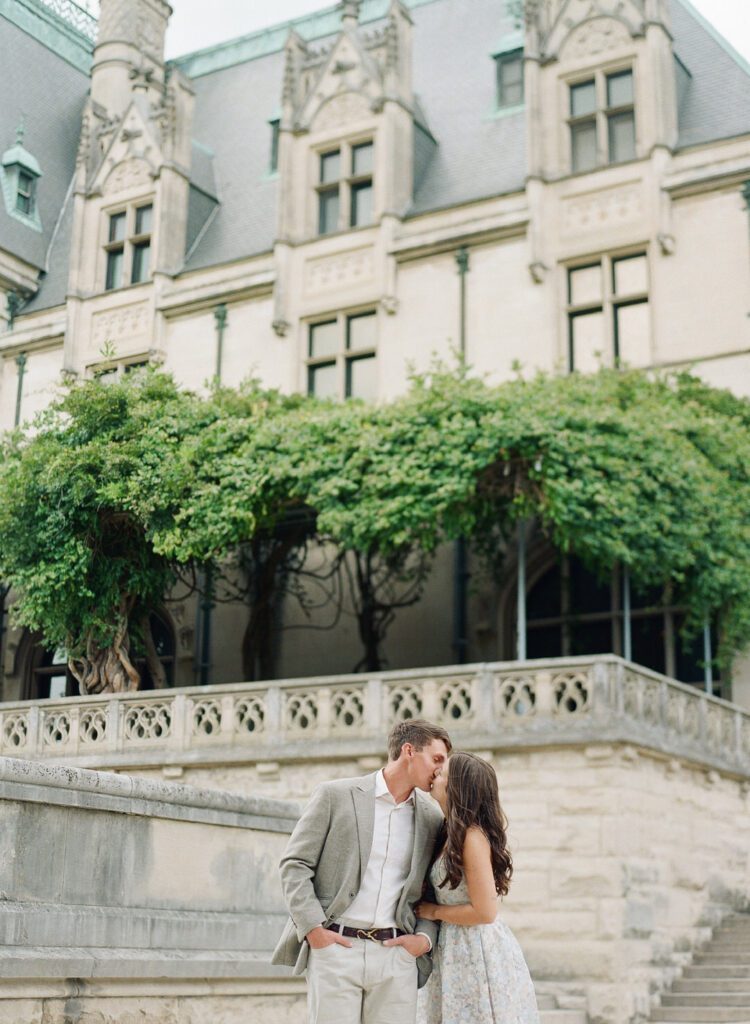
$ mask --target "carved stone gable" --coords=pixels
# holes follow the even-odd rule
[[[109,147],[94,174],[88,190],[111,194],[133,190],[149,184],[157,174],[163,160],[158,129],[151,117],[141,109],[141,104],[133,102],[122,119],[114,128]]]
[[[295,118],[295,126],[299,129],[317,128],[319,116],[328,124],[333,108],[346,121],[358,117],[369,108],[376,109],[383,103],[383,78],[377,63],[366,53],[354,32],[346,32],[341,35],[317,69],[317,74],[308,76],[309,87]],[[308,73],[313,70],[308,56],[305,69]]]
[[[588,54],[602,53],[614,48],[631,37],[642,35],[644,30],[646,0],[545,0],[527,0],[525,7],[526,20],[541,57],[550,60],[565,56],[579,58]]]

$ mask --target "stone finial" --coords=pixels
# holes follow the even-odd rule
[[[357,28],[359,21],[359,10],[360,4],[359,0],[341,0],[339,5],[341,12],[342,26],[346,29]]]
[[[25,132],[25,115],[21,114],[18,126],[16,130],[16,145],[22,146],[24,140]]]

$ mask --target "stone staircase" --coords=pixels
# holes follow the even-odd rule
[[[537,993],[537,1002],[540,1018],[540,1024],[587,1024],[587,1015],[585,1010],[580,1009],[565,1009],[559,1008],[555,997],[550,995]]]
[[[656,1022],[671,1022],[675,1024],[750,1024],[750,912],[729,916],[716,931],[711,941],[696,954],[692,963],[662,998],[660,1008],[654,1011],[651,1019]]]

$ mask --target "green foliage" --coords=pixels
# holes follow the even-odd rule
[[[556,548],[576,554],[601,575],[625,564],[636,586],[671,584],[675,599],[688,609],[687,629],[696,632],[707,618],[719,618],[724,661],[750,640],[750,403],[684,374],[656,379],[643,373],[603,370],[593,375],[537,376],[492,386],[463,369],[437,368],[413,379],[408,393],[389,405],[336,404],[264,390],[254,381],[237,390],[218,388],[204,399],[179,391],[168,376],[154,371],[113,384],[91,381],[75,385],[37,422],[32,433],[6,436],[0,469],[0,575],[14,586],[18,621],[43,634],[46,643],[79,651],[92,630],[99,644],[111,641],[123,594],[140,610],[153,608],[172,584],[177,564],[222,559],[234,549],[263,539],[272,562],[310,532],[356,560],[361,615],[382,616],[371,632],[376,646],[400,599],[393,580],[421,589],[425,561],[443,541],[464,537],[497,568],[517,520],[535,515]],[[304,530],[274,549],[272,544],[290,522],[305,523]]]

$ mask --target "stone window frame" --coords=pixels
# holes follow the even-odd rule
[[[315,171],[314,198],[314,234],[321,239],[340,232],[373,226],[375,219],[375,200],[376,196],[375,167],[377,148],[375,133],[371,131],[336,141],[330,140],[315,147],[313,151]],[[352,223],[354,209],[353,196],[368,187],[371,194],[371,217],[364,223]],[[337,195],[338,208],[335,226],[323,231],[323,195]],[[370,168],[363,173],[355,173],[354,161],[356,149],[371,146],[372,157]],[[326,180],[323,171],[323,158],[339,154],[339,172],[337,177]]]
[[[90,379],[95,377],[107,382],[119,381],[130,373],[143,369],[151,365],[151,356],[146,353],[115,359],[104,360],[90,364],[86,368],[86,377]]]
[[[154,223],[155,197],[151,195],[108,207],[102,210],[102,247],[104,254],[101,290],[107,292],[116,291],[129,287],[147,283],[151,280],[153,267],[152,254],[154,239]],[[146,274],[133,281],[139,254],[145,251],[149,254]],[[118,283],[111,283],[112,256],[121,254],[122,260]],[[140,212],[146,209],[152,210],[149,230],[143,232],[138,222]],[[122,237],[113,237],[112,227],[114,219],[124,215],[124,232]]]
[[[638,120],[637,115],[637,90],[638,80],[635,60],[631,57],[607,65],[577,71],[563,78],[565,121],[566,125],[568,169],[571,174],[591,173],[604,167],[616,166],[639,158]],[[633,131],[633,152],[626,157],[616,160],[612,159],[611,126],[615,118],[620,118],[627,115],[632,115]],[[593,125],[595,134],[595,161],[592,166],[576,167],[574,136],[576,129]],[[609,81],[628,73],[632,76],[632,97],[629,103],[609,106]],[[573,113],[573,89],[593,82],[595,93],[595,105],[592,110],[577,115]]]
[[[374,365],[373,370],[377,373],[377,342],[379,330],[379,314],[376,306],[370,304],[308,319],[304,325],[305,347],[305,390],[308,395],[315,395],[314,380],[317,371],[335,366],[336,380],[335,394],[324,396],[342,400],[360,397],[352,394],[352,365],[364,360],[371,360]],[[351,327],[352,321],[372,316],[374,324],[374,344],[351,348]],[[336,326],[337,342],[335,350],[316,356],[311,353],[315,328],[332,325]],[[374,390],[377,395],[377,383]]]
[[[563,276],[567,372],[592,372],[599,367],[583,365],[580,356],[576,360],[574,323],[582,317],[601,314],[603,326],[603,346],[599,362],[606,366],[630,365],[639,366],[651,366],[653,361],[653,324],[650,312],[653,285],[649,244],[642,244],[567,261],[562,267]],[[622,318],[624,310],[643,305],[648,307],[648,336],[646,340],[648,358],[631,360],[621,350]],[[637,259],[645,260],[646,289],[618,290],[617,267]],[[600,267],[601,290],[599,296],[578,300],[573,293],[573,275],[576,271],[589,270]]]

